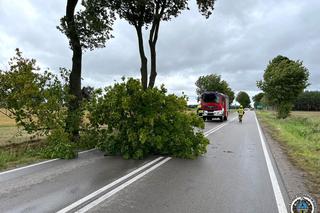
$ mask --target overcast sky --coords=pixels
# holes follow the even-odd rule
[[[221,75],[229,84],[234,91],[246,91],[251,95],[257,93],[256,81],[261,79],[269,60],[280,54],[295,60],[302,60],[310,72],[310,90],[320,90],[320,0],[303,1],[299,0],[217,0],[213,15],[207,20],[198,13],[194,0],[190,2],[190,11],[185,11],[178,17],[169,22],[161,22],[158,45],[158,76],[156,81],[158,85],[164,83],[170,92],[181,95],[183,90],[190,98],[190,104],[196,101],[195,82],[199,76],[215,73]],[[56,29],[60,18],[65,12],[66,0],[0,0],[0,69],[6,69],[8,59],[14,55],[14,49],[19,47],[25,56],[35,58],[42,68],[49,68],[55,72],[61,67],[71,68],[71,52],[69,48],[67,38]],[[98,87],[109,85],[120,80],[121,76],[131,76],[140,78],[137,40],[134,28],[123,21],[118,20],[114,26],[113,34],[115,38],[109,41],[105,48],[83,53],[83,84]]]

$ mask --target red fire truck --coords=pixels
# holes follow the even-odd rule
[[[229,98],[227,95],[217,92],[206,92],[200,95],[200,104],[198,107],[197,111],[198,115],[202,117],[204,121],[208,120],[212,120],[214,118],[219,118],[221,122],[228,119],[229,105]]]

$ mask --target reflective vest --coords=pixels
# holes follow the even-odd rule
[[[239,115],[244,115],[245,111],[244,113],[244,109],[240,108],[237,110],[237,111]]]

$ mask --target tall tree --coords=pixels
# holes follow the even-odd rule
[[[82,3],[85,9],[76,13],[75,10],[79,0],[68,0],[66,7],[66,15],[61,18],[61,25],[57,28],[68,37],[70,46],[73,52],[72,61],[72,67],[69,79],[69,89],[70,97],[68,107],[68,117],[66,121],[66,131],[72,134],[73,141],[79,139],[79,127],[81,119],[80,106],[82,97],[81,92],[81,83],[82,61],[82,51],[86,49],[92,50],[99,47],[104,47],[106,41],[111,37],[110,33],[114,18],[113,13],[101,7],[95,7],[95,4],[99,5],[99,1],[89,1],[91,2],[83,1]]]
[[[254,98],[252,98],[254,102],[254,106],[256,109],[258,105],[261,104],[261,100],[264,96],[264,93],[262,92],[261,92],[256,95],[252,97]]]
[[[230,103],[231,105],[234,99],[234,93],[225,80],[222,80],[220,75],[214,74],[210,74],[212,75],[200,76],[198,79],[195,84],[197,87],[196,91],[198,95],[202,94],[203,92],[210,91],[216,91],[222,93],[223,93],[229,96]]]
[[[156,46],[158,39],[159,30],[161,21],[168,21],[175,17],[177,17],[183,10],[188,9],[188,0],[124,0],[120,1],[116,0],[110,0],[108,1],[104,0],[104,6],[114,11],[116,11],[120,18],[125,19],[130,24],[135,27],[138,39],[139,50],[141,66],[140,68],[141,76],[141,82],[145,90],[148,87],[153,88],[157,74],[156,57]],[[207,18],[211,15],[214,8],[215,0],[197,0],[200,13]],[[148,79],[148,60],[145,52],[143,34],[143,27],[147,28],[151,26],[149,33],[149,44],[151,60],[151,66],[149,80]]]
[[[271,101],[276,108],[278,118],[286,118],[289,114],[292,108],[294,102],[297,98],[309,84],[308,83],[309,72],[306,67],[304,67],[301,61],[293,61],[286,57],[279,55],[270,61],[266,69],[263,77],[263,81],[258,81],[257,86],[263,90],[265,94],[267,99]]]
[[[249,95],[245,92],[244,91],[240,91],[237,96],[236,99],[236,101],[242,105],[244,107],[250,107],[251,100],[250,99]]]

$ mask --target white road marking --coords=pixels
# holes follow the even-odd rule
[[[227,125],[229,123],[225,123],[220,125],[216,127],[215,127],[212,129],[204,133],[205,138],[206,137],[218,130]]]
[[[6,174],[14,172],[25,169],[36,166],[48,163],[59,160],[60,159],[51,159],[53,160],[49,160],[45,161],[30,165],[14,169],[3,172],[0,173],[0,176]]]
[[[263,150],[264,155],[265,157],[268,170],[272,185],[274,194],[276,201],[279,213],[287,213],[287,210],[286,205],[284,201],[278,181],[272,164],[269,154],[267,150],[266,145],[261,129],[260,125],[258,121],[255,112],[255,118],[257,125],[261,142]]]
[[[94,149],[85,150],[85,151],[78,152],[79,155],[82,154],[96,150],[96,148],[92,148]]]
[[[75,213],[81,213],[86,212],[107,199],[123,189],[144,176],[150,172],[154,170],[171,159],[173,158],[169,157],[168,157],[163,160],[155,165],[129,180],[115,188],[109,192],[93,201],[80,209]],[[58,213],[65,213],[73,209],[98,195],[104,191],[128,178],[133,175],[133,174],[125,178],[123,177],[104,187],[79,200],[72,204],[57,212]],[[237,118],[233,118],[233,119],[227,122],[215,127],[208,131],[204,133],[205,138],[206,137],[211,134],[217,131],[228,124]],[[148,166],[145,165],[144,168],[139,168],[139,172],[143,169]],[[136,173],[138,172],[132,171]],[[117,182],[114,184],[112,183]],[[152,163],[151,161],[150,164]]]
[[[236,119],[237,118],[234,118],[232,119],[226,123],[221,124],[211,129],[206,132],[204,132],[204,136],[206,137],[218,130],[230,123]]]
[[[161,160],[165,157],[159,157],[154,160],[142,166],[128,174],[122,177],[107,185],[88,195],[73,203],[57,212],[58,213],[64,213],[69,211],[84,203],[93,198],[101,193],[118,184],[132,176],[146,168],[159,161],[160,160]],[[170,157],[169,161],[171,159]]]
[[[53,162],[61,159],[57,158],[54,158],[56,159],[52,159],[50,160],[44,161],[37,163],[22,167],[17,168],[10,170],[2,172],[0,172],[0,176],[3,175],[14,172],[21,170],[22,170],[33,167],[48,163]],[[78,153],[79,155],[82,154],[93,151],[93,150],[97,150],[95,149],[91,149],[89,150],[83,151]]]
[[[156,164],[150,168],[141,173],[133,178],[122,184],[116,188],[112,190],[106,194],[102,196],[96,200],[92,202],[80,209],[81,210],[76,211],[76,213],[82,213],[86,212],[94,207],[104,201],[108,198],[125,188],[131,184],[138,180],[144,176],[157,168],[171,159],[173,159],[170,157],[168,157]]]

